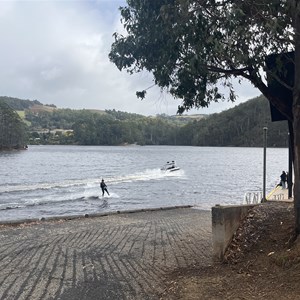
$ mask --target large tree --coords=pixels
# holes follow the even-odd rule
[[[125,69],[131,73],[147,70],[153,74],[155,84],[175,97],[183,100],[178,109],[179,114],[193,107],[206,107],[213,101],[223,100],[228,96],[230,100],[235,101],[235,95],[232,83],[232,78],[247,79],[265,95],[272,105],[280,111],[292,125],[291,127],[294,149],[294,162],[295,180],[294,191],[296,220],[296,232],[300,233],[300,87],[300,5],[297,0],[127,0],[127,7],[120,7],[121,19],[127,34],[114,33],[115,41],[112,46],[109,56],[120,70]],[[273,53],[281,54],[295,51],[295,56],[286,56],[295,68],[295,84],[289,86],[270,70],[265,70],[266,58]],[[265,73],[274,80],[294,93],[293,100],[283,99],[266,84]],[[276,69],[284,71],[282,61],[276,60]],[[218,87],[227,88],[230,93],[222,94]],[[144,98],[147,91],[139,91],[136,96]]]
[[[26,126],[23,122],[19,116],[14,110],[9,107],[9,105],[0,99],[0,150],[24,148],[27,137],[26,136],[27,132],[26,131]]]

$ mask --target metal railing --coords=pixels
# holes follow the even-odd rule
[[[284,200],[284,194],[282,193],[274,195],[273,196],[273,200]]]
[[[263,196],[263,192],[261,191],[248,191],[250,192],[246,192],[244,196],[244,200],[243,203],[246,204],[256,204],[261,203]]]

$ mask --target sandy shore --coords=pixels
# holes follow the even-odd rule
[[[171,272],[177,269],[197,265],[211,265],[211,212],[189,208],[176,208],[163,210],[115,214],[106,216],[89,218],[81,218],[64,221],[57,220],[15,225],[14,226],[4,225],[0,226],[1,243],[0,248],[0,299],[81,299],[159,299],[165,288],[164,278]]]

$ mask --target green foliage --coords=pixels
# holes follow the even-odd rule
[[[54,129],[71,129],[71,128],[75,121],[80,115],[79,111],[68,109],[58,109],[51,111],[40,111],[38,112],[30,110],[26,110],[26,120],[31,123],[31,128],[39,130],[39,129],[46,128],[51,130]],[[86,113],[83,110],[82,114]]]
[[[72,127],[74,134],[75,141],[80,144],[89,145],[110,145],[131,144],[135,143],[141,145],[151,144],[155,145],[168,144],[173,144],[173,130],[176,125],[169,121],[163,121],[159,119],[121,112],[113,111],[107,111],[107,115],[92,114],[90,113],[85,116],[81,116],[78,120],[76,120]]]
[[[219,101],[227,98],[217,89],[220,85],[228,91],[228,98],[232,101],[236,100],[231,78],[240,76],[249,80],[266,95],[271,99],[259,71],[265,64],[266,55],[274,52],[279,53],[292,50],[294,46],[291,12],[288,1],[282,0],[236,0],[220,1],[210,0],[206,1],[190,0],[157,0],[153,1],[127,0],[128,6],[120,8],[122,24],[127,32],[126,35],[114,33],[115,40],[111,47],[109,58],[120,70],[126,69],[129,73],[140,72],[144,70],[153,73],[155,84],[171,93],[176,98],[182,99],[182,104],[178,108],[179,114],[193,107],[206,107],[213,101]],[[145,98],[145,91],[135,93],[141,98]]]
[[[268,145],[273,147],[287,147],[287,122],[279,122],[271,123],[270,118],[270,109],[268,101],[262,96],[246,102],[224,112],[207,116],[202,115],[186,116],[176,116],[158,115],[154,117],[146,117],[141,115],[113,110],[102,111],[88,110],[57,109],[48,111],[41,108],[37,111],[28,109],[18,114],[25,115],[24,121],[29,122],[30,138],[30,144],[69,144],[92,145],[119,145],[126,144],[153,145],[182,145],[205,146],[262,146],[262,130],[263,126],[268,126]],[[14,124],[14,132],[17,132],[16,128],[21,124],[19,116],[8,107],[6,103],[2,102],[8,112],[9,118]],[[8,127],[3,127],[2,135],[8,133]]]
[[[4,96],[0,96],[0,101],[2,101],[9,105],[13,110],[17,110],[19,111],[27,109],[35,105],[41,105],[43,104],[36,100],[33,101],[29,100],[23,100],[16,98]]]
[[[214,114],[205,119],[191,123],[179,129],[180,140],[178,137],[178,142],[183,145],[206,146],[234,146],[261,147],[263,144],[263,127],[268,127],[268,146],[275,147],[288,147],[288,127],[286,121],[276,122],[271,122],[270,113],[270,109],[268,101],[262,96],[248,101],[233,108],[218,114]]]
[[[27,128],[24,122],[22,121],[17,112],[16,112],[7,105],[7,103],[0,99],[0,150],[11,149],[17,149],[24,148],[27,142]]]

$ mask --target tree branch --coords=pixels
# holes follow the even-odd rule
[[[225,69],[218,67],[207,65],[206,64],[207,69],[212,72],[218,73],[222,73],[228,75],[234,75],[238,76],[239,75],[243,76],[242,74],[245,72],[250,70],[249,67],[247,67],[239,69],[231,68],[233,69]]]
[[[269,87],[263,83],[261,79],[253,71],[248,74],[244,73],[242,76],[250,81],[253,85],[259,89],[262,93],[276,109],[290,121],[292,122],[293,120],[292,103],[289,103],[289,101],[282,101],[282,99],[277,97],[277,95],[274,95]]]

